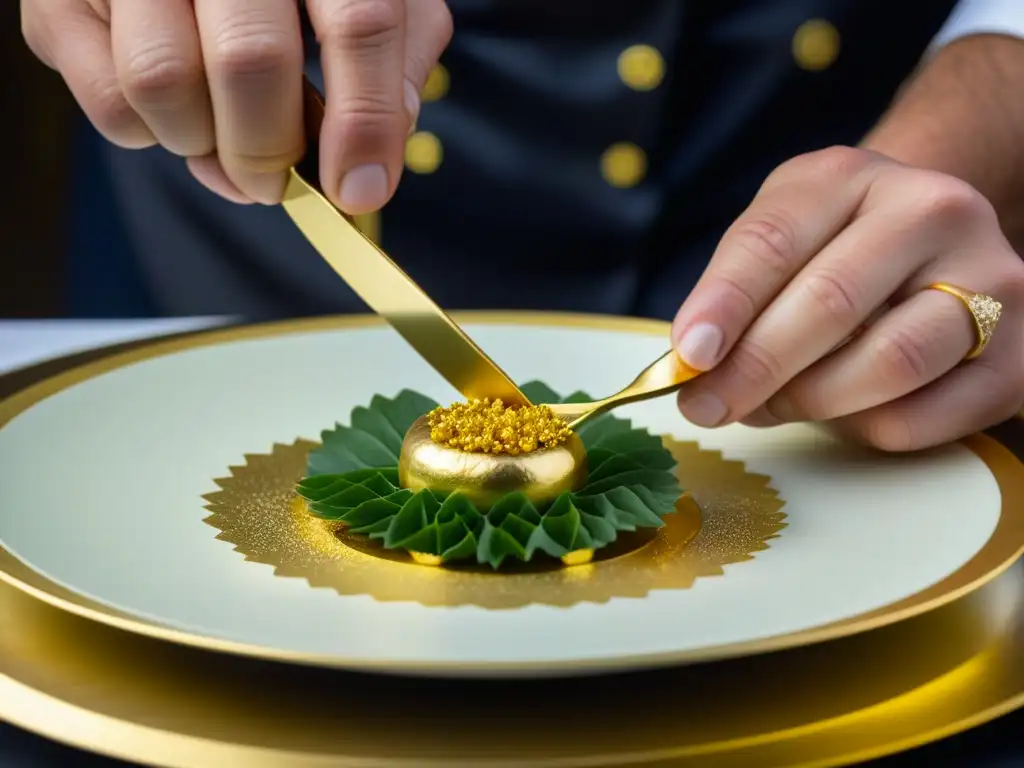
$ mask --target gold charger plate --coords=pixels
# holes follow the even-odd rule
[[[951,575],[926,582],[887,601],[876,602],[868,612],[846,611],[843,620],[816,623],[808,628],[769,634],[765,631],[752,640],[630,655],[621,654],[558,662],[530,660],[470,661],[461,654],[449,660],[410,661],[295,652],[285,647],[265,643],[253,644],[204,633],[179,629],[143,614],[122,611],[60,585],[44,575],[25,566],[12,555],[0,549],[0,578],[39,598],[68,611],[133,632],[203,648],[263,658],[360,669],[433,675],[477,676],[578,674],[616,669],[625,670],[764,652],[832,639],[896,622],[952,601],[997,575],[1015,559],[1024,544],[1024,491],[1020,462],[994,439],[980,435],[968,441],[968,447],[982,461],[977,463],[994,492],[996,526],[987,543],[981,538],[956,570],[943,571]],[[152,363],[173,363],[179,350],[193,357],[199,352],[218,353],[220,343],[249,347],[271,338],[280,347],[293,344],[290,336],[316,335],[327,329],[332,346],[349,336],[336,331],[353,328],[365,333],[367,326],[380,324],[370,317],[320,319],[206,332],[182,338],[130,345],[128,349],[112,350],[63,360],[27,373],[2,379],[0,395],[21,389],[39,379],[46,379],[7,401],[6,418],[55,393],[97,374],[150,367]],[[618,332],[622,338],[634,340],[660,352],[667,326],[663,323],[615,318],[507,313],[469,313],[462,318],[473,323],[595,329],[602,339],[607,332]],[[840,604],[845,595],[827,590],[818,590],[826,599]],[[110,546],[109,540],[97,541],[95,531],[83,530],[82,534],[96,540],[96,546]],[[853,539],[841,537],[842,546],[861,537],[859,528],[852,532]],[[731,615],[718,598],[713,602],[718,612]],[[957,515],[964,514],[958,504],[946,504]],[[893,476],[889,464],[884,464],[887,484]],[[84,552],[95,551],[81,548],[82,539],[74,537],[75,547]],[[775,441],[765,447],[772,453],[780,453]],[[950,528],[957,538],[963,538],[963,528]],[[221,358],[205,356],[207,366]],[[50,539],[45,540],[47,550],[52,549]],[[671,403],[666,403],[666,413],[672,411]],[[946,530],[945,526],[931,526],[935,530]],[[942,471],[932,468],[928,471],[942,475]],[[293,435],[288,428],[278,432]],[[764,604],[778,606],[772,599]],[[322,613],[316,623],[324,624]],[[171,549],[182,554],[187,549]],[[157,573],[173,573],[171,568]],[[849,519],[863,521],[859,515]],[[808,540],[806,528],[802,541]],[[79,515],[80,520],[93,520]]]
[[[1024,705],[1024,563],[1018,563],[993,582],[956,602],[902,623],[841,640],[773,654],[640,674],[539,682],[431,682],[379,677],[271,663],[201,651],[127,633],[59,611],[8,586],[0,587],[0,718],[37,733],[86,750],[153,765],[179,768],[289,766],[417,767],[500,766],[661,766],[735,768],[843,765],[907,749],[966,729]]]
[[[964,730],[1024,705],[1024,563],[1018,561],[998,578],[961,599],[901,623],[832,642],[756,657],[627,676],[527,682],[415,682],[282,665],[203,651],[130,634],[58,610],[4,584],[0,588],[0,718],[58,741],[112,756],[163,766],[434,766],[484,765],[589,766],[615,765],[748,767],[842,765],[907,749]],[[25,384],[105,352],[77,356],[9,376],[4,382]],[[993,430],[992,435],[1018,455],[1024,454],[1024,428],[1016,421]]]

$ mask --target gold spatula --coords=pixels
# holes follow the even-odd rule
[[[529,401],[516,385],[408,275],[355,226],[352,221],[327,200],[320,187],[318,142],[324,111],[322,97],[306,80],[305,116],[308,150],[302,162],[290,171],[283,202],[284,209],[313,246],[342,279],[378,314],[384,318],[431,366],[468,399],[500,398],[508,405],[528,405]]]
[[[507,405],[530,405],[518,387],[406,273],[356,227],[352,220],[328,201],[320,186],[318,142],[325,109],[320,93],[306,80],[305,115],[308,151],[301,163],[290,171],[282,206],[305,236],[336,273],[376,312],[381,315],[432,367],[468,399],[499,398]],[[629,386],[607,398],[589,403],[555,404],[548,406],[575,427],[587,419],[618,406],[667,394],[700,373],[688,366],[671,350],[643,371]]]

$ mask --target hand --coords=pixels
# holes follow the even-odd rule
[[[185,159],[194,176],[211,190],[234,202],[280,203],[288,170],[304,153],[302,98],[303,53],[298,0],[21,0],[22,28],[30,48],[44,63],[60,72],[82,109],[100,133],[119,146],[136,149],[158,144]],[[392,196],[403,166],[404,140],[419,113],[419,93],[451,35],[451,18],[444,0],[308,0],[307,6],[321,46],[327,112],[321,138],[323,187],[332,200],[353,215],[377,210]]]
[[[1024,398],[1024,264],[1001,233],[995,212],[982,195],[960,180],[934,172],[911,168],[866,150],[834,148],[794,158],[771,174],[751,204],[724,236],[704,275],[677,315],[672,338],[684,361],[707,373],[687,384],[678,395],[681,412],[698,425],[715,426],[738,421],[755,427],[802,421],[823,422],[843,436],[889,452],[915,450],[951,441],[1009,418],[1021,409]],[[942,281],[1001,301],[1003,314],[987,349],[973,361],[963,361],[978,340],[971,316],[959,299],[927,286]]]

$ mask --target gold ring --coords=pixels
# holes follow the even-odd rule
[[[936,283],[928,286],[928,289],[938,290],[958,298],[966,307],[970,313],[976,329],[978,339],[976,344],[968,353],[964,359],[969,360],[975,358],[981,354],[988,344],[1000,319],[1002,307],[1000,302],[987,295],[968,291],[946,283]]]

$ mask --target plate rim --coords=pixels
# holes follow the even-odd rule
[[[13,725],[76,748],[111,757],[168,766],[195,763],[219,765],[226,761],[274,764],[284,761],[311,767],[325,765],[369,766],[366,758],[268,746],[240,740],[213,739],[186,729],[153,724],[106,713],[62,697],[53,685],[33,685],[5,674],[0,668],[0,718]],[[954,736],[1019,710],[1024,704],[1024,689],[993,694],[973,711],[943,718],[900,736],[885,736],[877,743],[835,747],[835,742],[852,740],[851,729],[880,730],[870,726],[873,710],[902,702],[913,696],[928,698],[927,688],[972,666],[983,681],[998,673],[1010,652],[1006,638],[1020,634],[1010,626],[997,631],[963,663],[943,671],[923,684],[902,689],[866,708],[860,707],[831,718],[818,719],[749,737],[736,737],[717,742],[713,751],[664,748],[638,754],[641,763],[675,764],[676,759],[698,758],[701,754],[743,758],[743,765],[759,765],[751,751],[767,748],[804,750],[804,756],[785,764],[807,768],[848,765],[903,752]],[[999,579],[1022,579],[1024,562],[1018,561],[1000,577],[966,598],[963,604],[950,604],[931,614],[916,617],[915,621],[924,621],[977,599],[985,601],[987,589],[998,588]],[[393,758],[370,758],[374,765],[410,768],[414,765],[453,765],[451,761]],[[807,756],[804,741],[822,737],[833,744],[829,755]],[[154,643],[154,639],[123,633],[127,643]],[[78,622],[84,620],[42,603],[39,607]],[[579,767],[582,763],[555,759],[544,764]],[[863,636],[870,643],[898,627]],[[204,653],[196,649],[171,646],[172,653]],[[623,764],[604,759],[588,764],[601,765]],[[242,664],[260,664],[255,660],[240,658]],[[486,765],[510,766],[501,760]],[[917,635],[934,636],[918,628]],[[99,625],[105,631],[118,632],[110,627]],[[1019,586],[1015,603],[1020,606]],[[130,674],[121,678],[139,680]],[[865,658],[863,651],[854,657]],[[468,764],[483,765],[479,760]]]
[[[508,676],[559,677],[640,670],[680,664],[701,663],[779,651],[850,636],[899,622],[932,610],[972,592],[999,576],[1024,554],[1024,471],[1024,463],[993,437],[978,433],[961,441],[986,464],[998,483],[1003,505],[995,530],[980,550],[949,576],[907,597],[872,610],[810,628],[759,639],[713,645],[682,651],[615,655],[554,664],[544,661],[461,662],[379,660],[310,653],[223,639],[176,628],[105,605],[55,583],[0,546],[0,581],[56,608],[131,633],[204,650],[270,661],[366,672],[429,677],[499,678]],[[218,327],[167,337],[157,337],[124,345],[112,345],[90,351],[99,357],[78,363],[73,362],[82,352],[48,361],[53,366],[67,359],[72,365],[23,387],[0,402],[0,429],[19,414],[59,392],[100,375],[139,362],[202,347],[293,334],[386,326],[377,315],[360,314],[306,318]],[[570,313],[519,311],[459,311],[451,314],[462,325],[519,325],[539,327],[578,328],[669,337],[670,323],[653,319]],[[18,374],[19,370],[0,376],[0,381]]]

